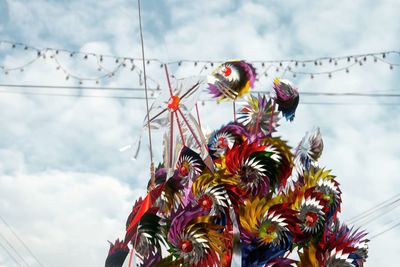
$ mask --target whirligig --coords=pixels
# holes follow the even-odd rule
[[[137,256],[139,266],[313,266],[363,266],[367,256],[367,242],[366,233],[340,223],[337,217],[341,207],[341,191],[336,177],[317,163],[324,147],[319,128],[305,137],[294,151],[279,137],[274,134],[277,130],[279,120],[282,116],[292,122],[299,100],[298,90],[287,80],[276,79],[273,85],[276,95],[272,98],[262,95],[249,95],[245,104],[238,111],[238,118],[216,130],[206,138],[196,120],[192,118],[184,131],[181,125],[191,116],[190,108],[183,105],[181,92],[175,93],[171,87],[169,99],[152,110],[151,123],[167,128],[165,141],[167,160],[156,169],[155,187],[149,187],[147,196],[135,203],[126,223],[126,232],[124,240],[111,245],[105,267],[120,267],[127,256],[130,245],[130,261]],[[246,62],[238,60],[224,63],[209,78],[209,89],[213,97],[234,100],[244,95],[255,83],[255,69]],[[203,79],[193,79],[182,88],[196,88],[203,83]],[[179,149],[171,153],[171,147]]]

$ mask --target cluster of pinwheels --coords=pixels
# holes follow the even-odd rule
[[[292,121],[300,98],[297,90],[289,81],[276,79],[273,85],[275,96],[269,98],[264,95],[248,95],[246,103],[238,110],[237,119],[223,126],[208,136],[202,134],[194,119],[186,120],[184,111],[179,112],[180,119],[188,123],[183,130],[177,116],[180,105],[180,98],[171,91],[171,97],[164,112],[170,112],[169,127],[175,123],[180,130],[181,142],[174,138],[170,129],[166,131],[167,140],[174,140],[176,145],[169,144],[170,150],[166,149],[166,162],[157,167],[155,185],[149,186],[147,196],[136,201],[126,223],[126,234],[124,240],[112,244],[106,262],[106,267],[121,266],[129,254],[129,243],[141,266],[362,266],[367,256],[367,243],[366,234],[350,228],[338,222],[337,216],[341,205],[341,192],[337,179],[317,163],[323,149],[322,139],[318,129],[306,135],[294,151],[280,137],[274,136],[281,116]],[[253,87],[256,75],[253,66],[243,61],[229,61],[217,68],[208,81],[208,86],[213,96],[223,99],[236,99]],[[179,147],[179,151],[172,153],[172,148]]]

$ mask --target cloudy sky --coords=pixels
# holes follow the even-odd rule
[[[148,178],[148,154],[145,142],[137,160],[132,162],[130,152],[121,153],[118,149],[135,141],[140,132],[144,114],[144,101],[101,98],[39,96],[4,93],[18,88],[0,87],[0,94],[0,215],[25,242],[44,266],[103,266],[108,249],[107,241],[123,236],[125,220],[136,198],[144,194]],[[306,59],[327,56],[338,56],[400,49],[400,2],[395,0],[312,1],[228,1],[144,0],[142,6],[146,56],[166,61],[185,59],[203,59],[222,60],[236,58],[251,60],[264,59]],[[326,148],[320,161],[337,175],[343,192],[342,219],[347,220],[399,193],[400,183],[400,110],[398,98],[303,96],[294,123],[283,123],[280,133],[293,147],[300,141],[305,132],[320,125]],[[25,43],[41,48],[52,47],[130,57],[140,57],[140,48],[136,1],[120,0],[106,1],[0,0],[0,39]],[[270,69],[268,77],[261,75],[257,90],[270,90],[272,76],[279,75],[292,79],[304,92],[350,92],[399,93],[399,66],[390,71],[388,64],[373,63],[370,57],[363,65],[351,68],[350,73],[335,73],[330,80],[326,75],[310,79],[309,75],[296,77]],[[64,71],[56,70],[55,61],[47,57],[20,71],[0,74],[0,84],[78,85],[75,79],[66,80]],[[370,241],[370,256],[366,266],[392,266],[400,251],[398,240],[400,232],[399,227]],[[206,102],[200,108],[202,123],[212,129],[232,119],[231,105]],[[88,78],[99,75],[93,61],[60,55],[59,60],[70,74]],[[0,48],[0,65],[11,67],[23,65],[33,57],[32,52],[2,44]],[[137,71],[123,69],[112,78],[101,81],[101,86],[140,87]],[[399,222],[399,209],[390,211],[362,226],[373,234]],[[77,91],[53,89],[31,89],[30,92],[88,95],[142,96],[142,92]],[[4,237],[18,250],[30,266],[39,266],[4,224],[0,220],[0,243],[7,246]],[[171,66],[171,70],[176,77],[198,74],[203,66],[184,63],[181,67]],[[165,79],[158,63],[148,65],[150,76],[165,89]],[[0,246],[0,266],[18,266]],[[154,136],[156,160],[161,160],[160,133]],[[392,56],[387,59],[399,63],[400,56]],[[14,254],[15,260],[24,266],[22,260]],[[149,85],[153,88],[158,84],[150,80]],[[345,65],[346,61],[338,61],[339,67]],[[97,85],[84,81],[85,86]],[[330,103],[313,105],[309,102]],[[112,68],[113,62],[104,62]],[[323,65],[321,69],[335,68]]]

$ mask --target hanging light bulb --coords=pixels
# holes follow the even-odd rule
[[[330,73],[329,72],[328,76],[331,80],[332,77],[332,74]]]
[[[314,75],[312,73],[310,77],[312,80],[314,77]]]
[[[346,69],[346,73],[349,73],[349,69],[347,67]]]
[[[194,66],[197,66],[198,64],[198,62],[196,60],[194,63]]]

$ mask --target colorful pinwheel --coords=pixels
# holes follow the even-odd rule
[[[128,254],[128,246],[132,247],[130,259],[137,257],[137,265],[141,267],[186,266],[233,266],[270,267],[293,266],[308,267],[331,266],[362,267],[368,254],[366,233],[354,230],[339,222],[338,217],[341,207],[341,190],[336,177],[318,163],[323,149],[323,142],[319,129],[305,136],[294,152],[283,139],[272,134],[278,130],[279,112],[275,111],[275,104],[286,119],[293,120],[299,97],[297,90],[288,81],[276,79],[273,85],[277,96],[271,99],[261,95],[248,97],[247,101],[241,109],[239,118],[215,131],[206,140],[197,123],[189,111],[194,102],[190,100],[204,83],[203,79],[193,78],[178,81],[177,85],[170,85],[169,98],[162,97],[153,105],[150,118],[152,127],[167,128],[165,142],[165,160],[158,167],[155,173],[155,185],[148,187],[149,192],[144,199],[139,198],[127,220],[125,239],[111,245],[105,267],[121,267]],[[215,97],[237,99],[253,85],[254,68],[242,61],[232,61],[224,64],[213,74],[214,79],[210,89]]]

